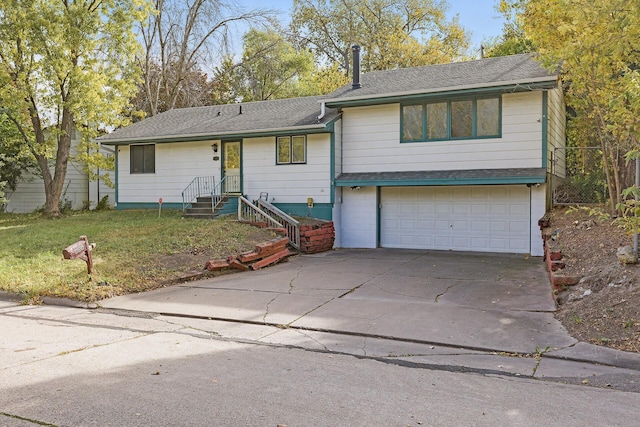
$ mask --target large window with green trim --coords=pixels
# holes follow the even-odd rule
[[[501,97],[496,96],[492,97],[485,97],[465,98],[443,101],[427,101],[420,103],[401,105],[401,142],[413,142],[458,139],[493,138],[501,136]]]
[[[276,161],[278,165],[285,164],[302,164],[306,163],[306,136],[302,135],[297,136],[293,136],[277,137],[276,144]]]

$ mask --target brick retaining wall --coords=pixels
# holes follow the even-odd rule
[[[335,232],[334,223],[332,221],[324,223],[311,225],[300,225],[300,250],[302,253],[311,254],[327,251],[332,249],[335,241]]]

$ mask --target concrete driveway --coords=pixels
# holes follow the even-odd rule
[[[118,297],[101,302],[103,308],[138,311],[189,318],[230,321],[243,324],[275,326],[280,329],[388,339],[395,341],[453,347],[471,350],[534,354],[544,349],[566,349],[578,344],[552,315],[555,307],[547,274],[541,259],[522,256],[470,253],[434,252],[407,250],[376,249],[372,250],[338,250],[315,255],[296,256],[281,264],[253,272],[236,273],[170,287],[142,294]]]

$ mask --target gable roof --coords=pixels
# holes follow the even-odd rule
[[[115,145],[139,142],[164,142],[204,140],[239,137],[253,135],[273,135],[282,134],[326,132],[333,120],[340,115],[337,111],[329,109],[321,120],[319,119],[322,96],[285,99],[189,108],[173,109],[143,120],[98,138],[100,144]]]
[[[557,86],[557,74],[549,72],[536,62],[530,53],[469,61],[419,67],[371,72],[362,74],[360,78],[361,87],[353,90],[352,83],[348,84],[328,95],[325,101],[327,106],[334,107],[386,102],[396,102],[400,99],[408,99],[411,95],[422,96],[426,94],[448,94],[482,89],[488,91],[521,89],[528,90],[535,86],[549,88]]]

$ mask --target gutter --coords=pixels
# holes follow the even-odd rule
[[[548,82],[554,82],[557,84],[558,76],[548,76],[531,79],[524,79],[512,81],[506,81],[494,82],[489,84],[485,83],[479,83],[470,85],[452,86],[424,90],[417,90],[405,91],[381,94],[375,94],[360,96],[326,99],[322,102],[330,107],[347,104],[352,101],[363,101],[377,99],[395,98],[413,95],[425,95],[452,92],[459,92],[467,90],[480,89],[487,89],[505,87],[521,87],[526,88],[527,85],[535,85]]]
[[[149,142],[178,142],[219,139],[223,137],[237,137],[260,136],[271,136],[267,134],[282,134],[295,132],[314,131],[317,133],[328,129],[327,127],[332,121],[325,124],[321,124],[281,128],[274,128],[255,130],[243,132],[235,131],[208,133],[187,134],[173,135],[159,135],[143,137],[133,137],[98,140],[99,144],[110,145],[123,145],[128,143]]]

